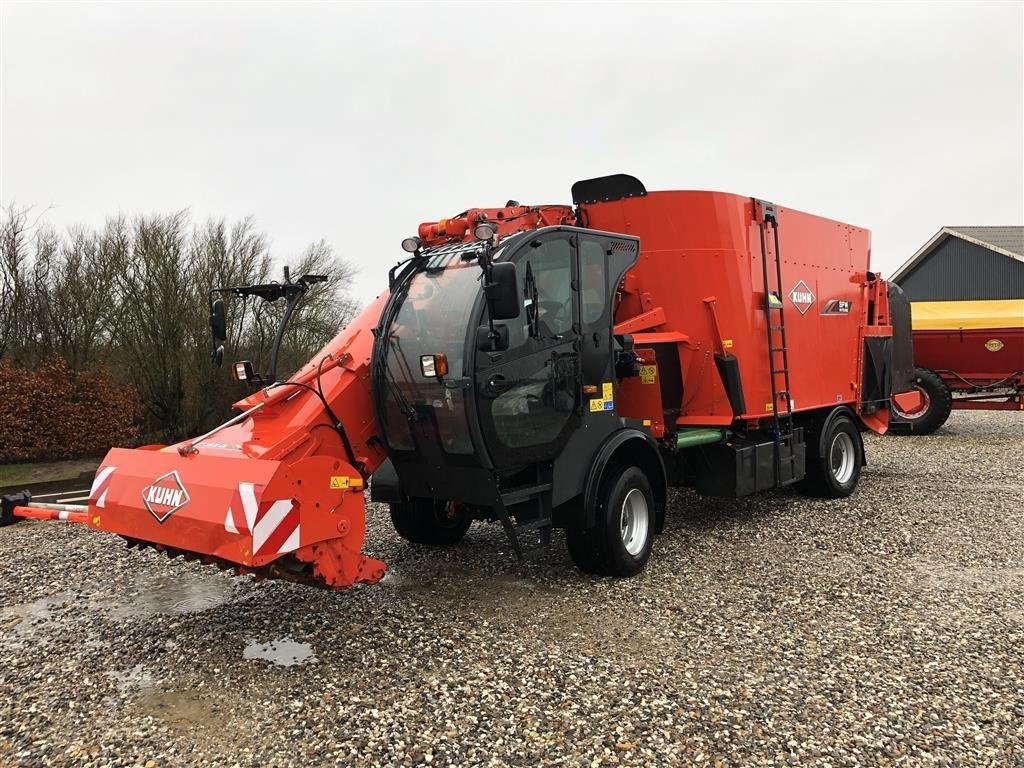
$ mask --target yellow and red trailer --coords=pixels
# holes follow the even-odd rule
[[[976,410],[1024,410],[1024,298],[976,301],[935,301],[910,303],[914,362],[914,386],[921,395],[919,407],[903,410],[894,400],[892,425],[894,431],[928,435],[943,425],[953,409]]]

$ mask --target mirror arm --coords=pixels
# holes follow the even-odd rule
[[[499,335],[495,329],[493,306],[494,298],[493,294],[492,259],[492,241],[485,241],[482,250],[478,259],[478,263],[483,272],[484,282],[485,301],[487,308],[488,337],[491,342],[492,352]]]
[[[221,339],[218,335],[215,323],[216,315],[215,309],[216,303],[215,294],[220,293],[219,289],[213,289],[208,292],[209,321],[211,329],[212,343],[212,347],[210,355],[212,361],[218,367],[222,366],[224,354],[224,347],[223,342],[227,341],[226,334],[226,330],[223,331],[225,337]],[[220,316],[223,321],[223,308]]]
[[[294,310],[305,293],[305,289],[294,293],[288,298],[288,302],[284,313],[279,323],[272,349],[270,357],[270,368],[264,380],[270,384],[276,383],[277,368],[279,351],[283,341],[285,331],[289,323]]]

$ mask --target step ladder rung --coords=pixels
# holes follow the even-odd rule
[[[538,483],[532,485],[509,489],[502,494],[502,500],[505,505],[508,506],[535,498],[552,488],[552,483]]]
[[[536,519],[516,523],[515,527],[516,531],[525,531],[538,529],[552,526],[552,519],[549,517],[534,518]]]

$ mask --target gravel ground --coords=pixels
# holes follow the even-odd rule
[[[367,549],[392,568],[382,585],[339,593],[237,578],[149,553],[128,552],[113,538],[54,523],[24,523],[0,531],[0,766],[72,765],[599,765],[783,765],[1024,766],[1024,498],[1022,414],[956,412],[941,433],[925,438],[869,438],[869,465],[853,498],[829,503],[783,493],[734,502],[710,501],[682,492],[646,571],[632,580],[599,580],[576,573],[559,538],[546,558],[520,566],[510,560],[500,527],[475,526],[461,547],[439,552],[406,545],[392,533],[383,509],[372,509]]]

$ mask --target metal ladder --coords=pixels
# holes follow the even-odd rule
[[[755,213],[760,233],[765,314],[772,403],[775,483],[777,487],[790,484],[796,480],[796,458],[793,442],[793,415],[785,321],[777,213],[775,205],[764,201],[755,201]],[[773,239],[774,278],[778,293],[771,290],[766,230],[770,227]],[[788,474],[783,474],[783,460],[787,463]],[[787,450],[783,457],[783,445]],[[781,354],[781,368],[778,358]]]
[[[552,528],[552,516],[551,495],[553,484],[551,478],[552,468],[549,464],[536,467],[537,476],[536,481],[500,492],[500,502],[497,506],[496,513],[510,541],[517,560],[523,561],[536,554],[546,551],[550,544]],[[534,515],[520,520],[517,512],[515,521],[509,513],[509,508],[531,502],[535,505]],[[539,544],[529,548],[524,548],[519,535],[528,531],[537,531],[539,535]]]

